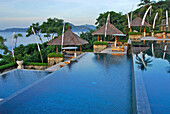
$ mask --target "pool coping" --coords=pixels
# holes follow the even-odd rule
[[[0,101],[0,107],[2,105],[13,98],[20,94],[28,89],[29,89],[42,81],[48,78],[50,78],[48,77],[54,73],[56,72],[53,72],[40,79],[25,87],[21,89],[7,97]],[[59,71],[63,69],[67,66],[69,65],[67,63],[65,66],[55,71]],[[7,73],[8,73],[14,70],[18,70],[19,69],[14,69],[6,72]],[[31,70],[34,71],[43,71],[41,70]],[[83,56],[80,57],[76,59],[79,59]],[[20,69],[23,70],[28,70],[26,69]],[[83,54],[83,55],[84,56],[86,53]],[[45,71],[43,72],[47,72],[49,71]],[[5,72],[3,73],[5,74]]]
[[[135,61],[134,60],[133,54],[134,55],[132,52],[132,64],[133,68],[132,71],[133,69],[134,80],[135,92],[136,106],[137,114],[152,114],[152,113],[148,97],[145,86],[144,81],[142,75],[136,75],[134,64]]]

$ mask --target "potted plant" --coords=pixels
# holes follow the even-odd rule
[[[17,70],[18,69],[23,69],[23,65],[22,67],[23,62],[21,54],[20,54],[16,57],[17,59],[16,63],[18,64]]]
[[[151,34],[151,36],[154,37],[154,31],[152,29]]]

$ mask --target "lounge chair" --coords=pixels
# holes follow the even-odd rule
[[[121,47],[115,48],[111,48],[111,51],[120,51],[124,52],[124,46],[122,45]]]

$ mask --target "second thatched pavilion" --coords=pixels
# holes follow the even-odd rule
[[[87,44],[88,44],[88,41],[87,41],[82,38],[81,38],[70,30],[70,26],[68,29],[64,34],[63,42],[63,46],[76,46],[74,47],[79,46],[80,46],[80,53],[82,50],[82,45]],[[62,35],[58,36],[60,37],[54,39],[50,41],[47,45],[56,45],[56,52],[58,52],[58,46],[62,44]],[[76,47],[75,49],[75,54],[76,52]]]
[[[107,34],[105,35],[110,36],[115,36],[115,41],[117,41],[117,36],[122,36],[123,34],[123,32],[122,32],[113,25],[109,22],[111,21],[108,21],[107,23],[107,27],[106,29],[106,24],[105,24],[100,28],[92,33],[92,35],[97,35],[98,37],[98,41],[103,41],[102,36],[103,35]]]

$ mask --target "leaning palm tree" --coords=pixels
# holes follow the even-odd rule
[[[17,34],[15,34],[14,37],[16,40],[15,45],[15,49],[16,47],[18,37],[23,37],[23,35],[19,33]]]
[[[142,61],[142,58],[138,56],[136,56],[136,61],[135,61],[137,65],[138,63],[138,68],[139,68],[143,71],[148,69],[144,66],[144,65]],[[151,60],[151,58],[146,58],[145,54],[143,54],[143,60],[146,66],[151,66],[153,64],[149,64],[154,60]]]

